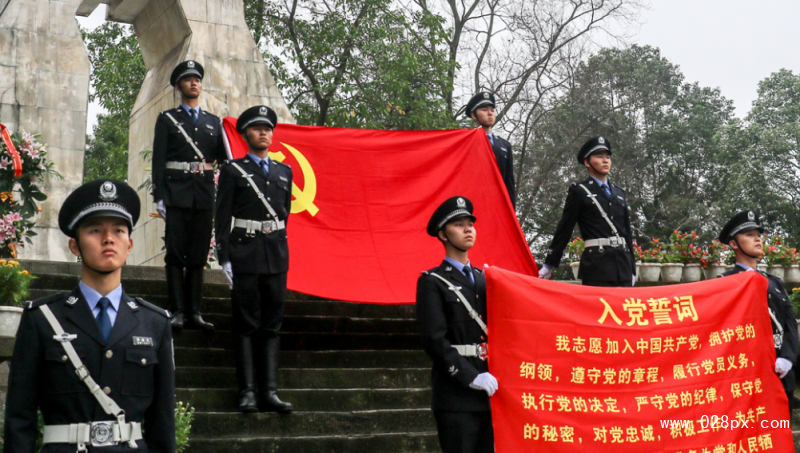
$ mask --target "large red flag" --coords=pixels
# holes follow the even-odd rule
[[[292,213],[287,226],[290,251],[289,289],[331,299],[381,304],[414,303],[416,280],[420,272],[438,265],[444,257],[444,248],[438,240],[427,235],[425,229],[430,216],[442,201],[456,195],[465,196],[473,202],[476,216],[477,246],[469,252],[473,265],[494,265],[532,276],[537,268],[516,218],[488,140],[482,130],[412,131],[383,131],[303,126],[280,124],[275,130],[269,157],[291,165],[294,177]],[[235,130],[235,119],[228,117],[224,122],[233,158],[246,155],[246,146]]]
[[[692,284],[638,288],[605,288],[581,286],[537,279],[492,267],[487,272],[487,286],[490,372],[498,379],[499,389],[491,399],[496,448],[497,452],[727,453],[794,452],[786,394],[773,368],[776,358],[767,301],[767,280],[754,271]]]

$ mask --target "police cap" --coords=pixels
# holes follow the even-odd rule
[[[472,97],[466,106],[465,115],[468,118],[479,108],[488,106],[495,107],[495,99],[493,94],[488,92],[479,92]]]
[[[171,86],[176,86],[181,79],[190,76],[197,76],[202,80],[204,77],[204,68],[200,63],[193,60],[188,60],[177,65],[171,74],[170,81]]]
[[[583,164],[586,159],[593,153],[601,151],[607,151],[610,156],[612,153],[611,151],[612,147],[610,142],[607,138],[599,136],[588,139],[580,149],[577,155],[577,159],[579,163]]]
[[[261,105],[251,107],[244,111],[239,117],[236,124],[236,129],[239,134],[244,134],[247,127],[253,126],[261,124],[265,124],[274,129],[277,124],[277,115],[271,108]]]
[[[473,222],[477,220],[473,213],[473,206],[471,201],[465,197],[461,196],[457,196],[445,200],[434,212],[427,226],[427,233],[431,236],[436,237],[440,231],[444,228],[446,224],[456,219],[464,217],[470,217]]]
[[[70,237],[76,237],[77,228],[83,220],[99,217],[110,217],[123,218],[128,224],[130,232],[138,220],[141,208],[139,196],[134,189],[124,182],[111,179],[101,179],[85,183],[70,194],[64,202],[59,212],[58,222],[60,230]]]
[[[761,225],[759,215],[751,210],[740,212],[733,216],[725,225],[719,235],[719,241],[724,244],[728,244],[733,239],[736,234],[748,232],[754,229],[758,229],[760,233],[764,233],[764,229]]]

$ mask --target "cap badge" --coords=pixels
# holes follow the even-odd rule
[[[604,144],[605,142],[604,138],[603,137],[599,137],[598,139],[598,143],[600,144]]]
[[[753,211],[748,211],[748,215],[747,213],[748,218],[750,221],[754,221],[755,219],[755,215]]]
[[[99,196],[101,200],[106,201],[114,201],[117,197],[117,190],[115,186],[112,182],[108,181],[101,185],[100,190],[100,194]]]
[[[263,106],[262,106],[259,111],[260,115],[266,115],[267,113],[267,107]]]
[[[460,197],[457,200],[457,206],[460,208],[464,208],[466,207],[466,203],[464,199]]]
[[[194,68],[195,66],[195,62],[193,61],[188,61],[187,63],[187,67],[190,68]]]
[[[484,92],[483,95],[484,99],[488,99],[489,98],[489,94],[488,92]]]

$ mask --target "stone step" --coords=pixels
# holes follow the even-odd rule
[[[356,351],[281,351],[279,359],[281,367],[294,368],[332,368],[339,369],[362,368],[430,368],[431,360],[423,351],[407,350],[409,351],[395,350],[390,352],[382,351],[360,350]],[[175,347],[175,354],[176,366],[181,367],[234,367],[233,355],[229,349],[195,348]]]
[[[315,412],[297,411],[289,415],[270,413],[243,414],[236,412],[196,412],[192,423],[193,431],[199,437],[212,439],[236,437],[241,433],[245,432],[255,437],[322,436],[333,433],[341,435],[370,434],[385,432],[405,432],[410,433],[435,431],[435,423],[432,411],[428,408],[421,409],[400,409],[345,412]]]
[[[364,388],[360,389],[279,389],[279,395],[282,400],[292,403],[297,411],[354,411],[392,409],[418,409],[430,407],[431,397],[431,389],[379,389]],[[178,388],[176,392],[176,400],[191,404],[198,412],[235,412],[238,399],[238,389]]]
[[[225,439],[193,438],[190,447],[186,449],[186,453],[217,453],[221,451],[232,452],[265,453],[285,452],[300,453],[359,453],[370,452],[393,453],[423,453],[440,451],[437,435],[435,431],[420,433],[392,433],[369,435],[332,435],[313,437],[248,437]]]
[[[351,333],[297,333],[289,332],[280,334],[282,351],[297,351],[301,350],[316,351],[343,350],[362,350],[366,348],[370,350],[417,350],[421,349],[419,334]],[[214,348],[232,349],[232,337],[229,331],[218,331],[211,333],[192,330],[185,330],[173,336],[175,347]]]
[[[291,389],[347,389],[362,388],[366,385],[374,389],[394,389],[425,388],[430,386],[430,368],[408,368],[404,369],[390,368],[383,369],[377,368],[365,369],[295,368],[288,368],[280,367],[278,376],[280,388]],[[180,367],[176,368],[176,388],[237,388],[236,372],[234,368]]]

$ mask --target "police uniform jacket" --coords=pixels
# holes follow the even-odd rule
[[[182,106],[159,114],[156,122],[153,148],[152,193],[155,201],[163,200],[166,206],[204,210],[213,210],[215,188],[213,171],[207,170],[196,174],[189,171],[165,168],[168,161],[183,162],[201,162],[200,158],[177,127],[165,114],[169,113],[177,121],[202,153],[206,163],[223,162],[227,157],[222,136],[223,132],[220,118],[201,109],[196,125],[190,115]]]
[[[280,220],[287,222],[291,209],[292,171],[290,166],[270,159],[268,176],[265,176],[261,168],[250,158],[246,156],[233,161],[249,174],[279,218],[272,219],[271,215],[245,177],[231,163],[221,166],[218,189],[216,217],[216,231],[217,253],[219,262],[231,262],[234,273],[266,274],[287,273],[289,264],[287,233],[286,229],[278,230],[265,235],[259,232],[248,236],[244,228],[235,228],[231,231],[234,218],[259,221],[271,220]]]
[[[114,420],[113,416],[106,414],[85,384],[79,379],[60,342],[53,338],[55,333],[38,306],[47,304],[66,333],[78,335],[71,343],[95,382],[125,411],[126,422],[144,422],[144,439],[137,441],[138,448],[133,450],[125,443],[93,450],[107,453],[128,452],[161,452],[170,453],[175,451],[175,427],[174,423],[175,389],[171,329],[167,312],[142,300],[122,295],[118,313],[108,343],[104,341],[96,320],[79,288],[70,293],[61,293],[31,302],[23,314],[17,336],[9,380],[9,391],[6,405],[5,452],[33,452],[37,434],[37,407],[42,411],[45,425],[59,425]],[[77,444],[45,444],[42,453],[75,453]]]
[[[488,362],[475,357],[463,357],[450,345],[473,345],[487,342],[485,334],[477,322],[470,317],[469,313],[455,293],[449,290],[445,283],[433,276],[423,273],[417,284],[416,305],[418,325],[424,349],[433,360],[432,375],[433,399],[431,409],[441,411],[490,411],[489,399],[485,391],[468,388],[478,374],[488,371]],[[486,321],[486,281],[482,271],[474,268],[475,290],[467,277],[446,261],[439,266],[431,269],[427,273],[434,272],[457,286],[475,311]]]
[[[569,188],[561,220],[559,222],[544,263],[555,268],[559,265],[563,252],[571,238],[575,224],[579,226],[581,236],[584,240],[613,237],[613,232],[607,221],[603,218],[596,205],[579,184],[585,186],[599,202],[617,230],[618,235],[623,238],[627,249],[623,248],[603,247],[602,251],[597,247],[587,247],[581,257],[579,269],[579,278],[590,281],[617,282],[629,282],[635,273],[632,238],[630,223],[629,208],[624,190],[608,182],[612,194],[609,199],[594,179],[591,177],[583,181],[573,183]]]
[[[516,192],[514,176],[513,155],[511,145],[508,141],[494,135],[494,142],[492,146],[498,166],[511,201],[513,206],[516,207],[516,201],[517,197]]]
[[[784,334],[781,348],[776,350],[776,357],[783,358],[790,361],[794,366],[781,381],[786,391],[791,392],[796,389],[795,370],[797,365],[798,343],[798,335],[797,322],[787,292],[781,279],[773,275],[760,271],[756,271],[768,279],[768,305],[783,328]],[[731,271],[726,272],[721,276],[727,276],[747,271],[737,264]],[[770,319],[774,334],[779,333]]]

